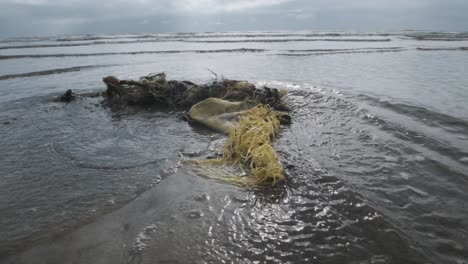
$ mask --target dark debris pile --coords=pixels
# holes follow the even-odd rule
[[[276,110],[283,111],[287,111],[288,109],[281,99],[282,95],[278,89],[265,87],[259,88],[252,84],[244,81],[231,80],[225,79],[218,80],[217,78],[210,83],[198,85],[189,81],[166,80],[166,75],[163,73],[159,73],[141,77],[138,81],[130,80],[120,80],[113,76],[102,78],[108,89],[102,94],[105,98],[103,105],[113,108],[140,107],[148,108],[149,107],[172,108],[184,110],[188,110],[195,104],[211,97],[223,99],[229,101],[239,101],[252,100],[262,104],[267,105]]]

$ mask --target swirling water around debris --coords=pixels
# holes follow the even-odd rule
[[[10,76],[0,81],[0,125],[2,152],[0,156],[0,263],[28,263],[41,258],[50,263],[79,262],[136,263],[210,261],[305,263],[462,263],[467,260],[468,212],[464,203],[468,197],[468,135],[466,75],[462,70],[468,66],[467,53],[460,48],[468,46],[463,34],[382,33],[358,34],[338,32],[282,33],[227,33],[91,36],[74,36],[38,39],[11,39],[0,42],[1,47],[26,46],[20,49],[10,48],[0,49],[0,55],[11,59],[0,61],[0,76]],[[226,77],[288,88],[294,123],[284,129],[275,144],[286,169],[288,184],[277,189],[248,192],[243,189],[197,177],[190,167],[179,167],[179,152],[188,156],[211,155],[222,143],[224,138],[198,127],[191,127],[176,114],[159,112],[117,113],[101,108],[98,98],[84,98],[64,106],[50,99],[70,88],[77,92],[102,90],[101,77],[111,74],[124,78],[134,78],[152,72],[166,71],[169,78],[208,81],[212,76],[206,67]],[[387,41],[322,41],[334,39],[391,39]],[[93,45],[97,41],[136,42]],[[304,54],[308,56],[283,56],[279,54]],[[143,42],[155,38],[169,41]],[[222,53],[210,52],[217,50],[236,50]],[[279,39],[269,43],[264,39]],[[262,52],[242,52],[250,49]],[[294,41],[308,38],[312,41]]]

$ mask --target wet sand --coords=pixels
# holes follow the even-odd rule
[[[237,196],[242,199],[248,193],[242,189],[192,175],[187,170],[182,170],[162,181],[159,185],[143,194],[116,211],[98,218],[95,221],[51,241],[46,241],[12,257],[0,261],[4,263],[45,263],[49,264],[86,263],[185,263],[195,262],[203,258],[205,262],[210,260],[209,252],[203,252],[202,248],[206,247],[205,243],[209,243],[210,229],[213,233],[213,225],[223,219],[223,206],[218,204],[230,203],[232,197]]]

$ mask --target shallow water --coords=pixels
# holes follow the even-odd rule
[[[286,32],[282,33],[230,33],[88,36],[0,40],[0,207],[0,263],[67,263],[182,263],[193,262],[262,263],[468,263],[468,207],[463,203],[468,197],[468,78],[465,73],[468,66],[468,40],[461,34],[389,33]],[[228,78],[246,80],[262,85],[288,88],[288,101],[292,109],[293,125],[284,128],[276,144],[287,173],[286,185],[270,190],[249,191],[197,176],[190,166],[179,164],[179,153],[208,154],[222,144],[223,136],[187,124],[178,113],[149,110],[135,113],[117,113],[101,107],[99,98],[87,98],[65,105],[51,99],[70,88],[78,92],[104,90],[101,78],[107,75],[133,79],[151,72],[165,71],[169,78],[204,82],[213,77],[208,69]]]

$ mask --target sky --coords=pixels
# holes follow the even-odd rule
[[[468,0],[462,0],[134,0],[130,1],[116,0],[0,0],[0,37],[31,36],[75,34],[119,33],[195,32],[218,31],[266,31],[311,30],[395,31],[408,29],[442,31],[468,31]]]

